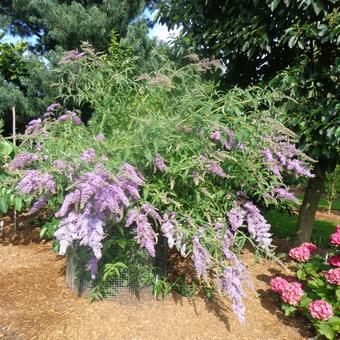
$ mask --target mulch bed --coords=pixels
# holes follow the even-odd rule
[[[296,339],[306,339],[314,335],[303,317],[284,317],[268,290],[268,283],[271,277],[281,273],[285,275],[289,275],[289,268],[283,268],[271,261],[265,260],[255,264],[253,254],[246,250],[242,258],[248,267],[254,282],[256,293],[248,292],[246,302],[246,324],[241,326],[232,311],[228,299],[218,298],[211,302],[199,297],[188,299],[175,294],[163,301],[151,301],[137,305],[122,305],[115,301],[100,301],[90,304],[87,299],[77,297],[66,287],[64,258],[52,253],[50,243],[39,242],[39,228],[28,229],[22,226],[16,236],[10,233],[8,224],[0,240],[0,339],[154,339]],[[283,251],[290,246],[281,240],[278,247]],[[181,272],[181,266],[186,266],[185,261],[177,269]]]

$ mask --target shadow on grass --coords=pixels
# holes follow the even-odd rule
[[[293,239],[295,235],[298,216],[286,213],[280,212],[276,210],[272,210],[265,213],[266,218],[272,227],[272,233],[277,237],[283,239]],[[336,228],[337,222],[329,221],[325,221],[317,220],[314,225],[311,240],[312,242],[317,244],[320,248],[327,248],[329,244],[329,238],[331,234],[335,232]]]

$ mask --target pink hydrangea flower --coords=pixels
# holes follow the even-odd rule
[[[328,263],[336,267],[340,267],[340,255],[335,255],[333,256],[329,256],[328,259]]]
[[[331,305],[325,301],[323,300],[314,300],[316,301],[312,301],[308,306],[308,309],[310,313],[314,319],[323,320],[329,320],[333,315],[333,310]]]
[[[289,255],[295,260],[299,262],[305,262],[309,260],[311,256],[311,252],[307,247],[299,246],[300,247],[293,248],[289,251]]]
[[[340,224],[338,224],[336,228],[336,232],[340,232]]]
[[[340,285],[340,268],[335,268],[337,269],[332,269],[325,273],[324,275],[327,281],[332,284],[339,285]]]
[[[315,244],[306,242],[304,243],[302,243],[300,247],[304,247],[308,249],[310,252],[312,254],[317,251],[317,246]]]
[[[340,245],[340,231],[337,231],[337,232],[331,235],[330,239],[330,243],[334,245]],[[338,230],[338,227],[337,228]]]
[[[297,282],[289,282],[285,288],[281,293],[281,298],[284,302],[289,304],[291,305],[295,305],[299,303],[304,293],[301,283]]]
[[[276,294],[277,293],[281,294],[283,291],[288,285],[289,284],[287,280],[281,277],[277,277],[272,279],[271,278],[270,284],[272,292],[273,290]]]

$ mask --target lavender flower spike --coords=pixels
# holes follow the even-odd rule
[[[95,152],[93,148],[89,148],[80,155],[80,159],[88,163],[90,163],[94,161],[95,156]]]
[[[236,208],[232,208],[227,214],[228,219],[232,229],[233,230],[235,231],[242,226],[246,215],[246,211],[245,211],[240,207],[234,207]]]
[[[157,155],[154,159],[154,163],[155,169],[157,169],[162,172],[166,171],[167,167],[165,164],[164,158],[163,158],[159,155]]]
[[[193,259],[196,272],[199,278],[200,277],[202,276],[206,281],[208,278],[208,267],[211,261],[211,259],[209,253],[200,243],[199,237],[198,236],[194,236],[192,240],[193,244]]]
[[[87,267],[87,269],[90,273],[93,280],[95,279],[98,272],[98,259],[95,257],[91,257],[88,262]]]
[[[26,152],[22,152],[18,154],[14,157],[14,158],[10,163],[8,167],[11,171],[23,168],[28,165],[29,165],[33,162],[38,160],[39,158],[39,156],[31,153]]]

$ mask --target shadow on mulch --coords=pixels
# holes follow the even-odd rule
[[[261,305],[272,314],[276,316],[279,321],[288,326],[296,329],[301,335],[301,336],[309,338],[315,336],[316,334],[313,328],[310,324],[308,320],[302,315],[297,314],[293,316],[285,316],[283,312],[280,309],[279,303],[276,299],[274,294],[273,294],[268,287],[268,290],[260,289],[256,291],[260,300]],[[273,274],[272,276],[261,274],[256,276],[257,279],[264,282],[269,286],[270,280],[278,275],[285,278],[289,280],[296,277],[285,275],[280,271],[275,269],[268,270]]]
[[[36,227],[40,225],[40,219],[35,217],[27,216],[17,216],[17,231],[14,230],[13,218],[8,216],[13,216],[10,214],[0,220],[5,223],[0,231],[0,245],[6,246],[11,245],[28,245],[33,243],[37,244],[47,242],[40,239],[40,227]]]
[[[207,299],[203,296],[199,295],[198,297],[202,299],[205,303],[206,309],[209,312],[213,313],[223,323],[228,331],[231,332],[231,329],[229,320],[226,315],[226,313],[231,311],[231,309],[226,306],[225,303],[216,297],[213,298],[215,299],[209,300]],[[199,315],[196,304],[196,297],[191,298],[185,297],[175,292],[172,292],[172,298],[176,305],[178,304],[183,305],[184,301],[189,302],[189,303],[193,308],[196,315]]]

